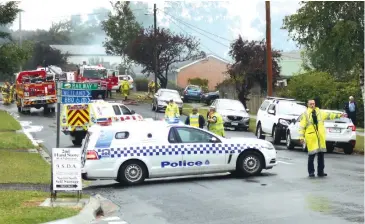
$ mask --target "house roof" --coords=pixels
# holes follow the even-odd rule
[[[223,59],[217,56],[213,55],[207,55],[206,57],[198,60],[190,61],[191,62],[187,61],[186,61],[184,65],[182,64],[177,64],[173,67],[175,67],[177,72],[179,72],[183,69],[198,63],[207,59],[208,58],[214,58],[223,62],[223,63],[230,64],[230,62]]]
[[[104,47],[100,45],[49,45],[53,48],[60,50],[63,54],[67,53],[73,56],[107,56],[106,51]]]

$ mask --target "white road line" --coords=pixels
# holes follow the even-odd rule
[[[293,163],[286,162],[280,161],[278,161],[278,163],[287,164],[288,165],[292,165]]]

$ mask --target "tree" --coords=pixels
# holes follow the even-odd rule
[[[267,89],[266,59],[266,43],[263,41],[254,41],[242,40],[242,36],[239,36],[238,39],[231,44],[229,54],[235,61],[234,65],[229,65],[227,73],[229,74],[235,86],[238,96],[238,98],[243,104],[246,108],[246,102],[251,90],[255,83],[259,84],[263,90]],[[273,49],[272,52],[273,78],[273,86],[280,72],[280,67],[278,63],[282,54],[278,51]]]
[[[0,79],[7,80],[12,79],[13,75],[20,65],[21,65],[26,61],[30,54],[31,50],[30,44],[28,42],[24,42],[22,47],[20,47],[15,43],[12,40],[10,33],[6,32],[6,29],[2,29],[0,32],[0,38],[1,42],[0,47]],[[19,11],[18,4],[19,2],[14,1],[10,1],[5,3],[0,3],[0,27],[6,27],[14,21]]]
[[[307,53],[311,66],[318,70],[329,72],[339,78],[344,78],[351,70],[359,68],[363,68],[364,64],[364,7],[364,3],[359,1],[349,2],[308,1],[310,2],[303,2],[301,7],[296,14],[286,16],[283,22],[283,28],[288,30],[290,37],[300,45],[306,48]]]
[[[297,75],[291,78],[287,87],[278,92],[278,96],[285,97],[294,98],[300,101],[306,101],[309,99],[319,98],[323,108],[330,109],[334,109],[338,110],[343,108],[345,102],[347,102],[350,95],[354,96],[357,101],[359,110],[357,116],[359,125],[363,126],[364,110],[363,101],[361,100],[362,96],[359,86],[359,81],[354,79],[344,82],[336,80],[334,76],[328,73],[324,72],[312,71]]]
[[[136,37],[139,33],[142,28],[136,20],[129,6],[130,4],[129,0],[125,2],[121,1],[114,2],[116,3],[111,3],[113,8],[114,14],[110,13],[107,20],[102,23],[103,30],[104,30],[107,36],[104,46],[106,49],[106,53],[112,55],[118,55],[122,57],[123,61],[124,67],[129,67],[130,62],[126,56],[126,51],[128,44],[132,42]]]
[[[67,63],[68,54],[62,54],[60,50],[54,49],[47,44],[45,43],[39,42],[34,44],[32,57],[28,60],[25,66],[26,69],[34,69],[38,66],[46,66],[53,65],[61,67],[65,66]]]
[[[156,62],[154,53],[156,45],[157,51],[158,64],[157,76],[162,88],[166,88],[168,81],[168,74],[170,71],[171,65],[175,63],[182,62],[193,59],[197,59],[201,58],[202,54],[198,49],[200,43],[194,37],[182,34],[173,34],[170,30],[162,28],[157,28],[156,39],[154,35],[154,30],[151,26],[150,28],[140,31],[139,35],[131,42],[127,48],[127,54],[130,59],[143,66],[142,73],[155,73]]]

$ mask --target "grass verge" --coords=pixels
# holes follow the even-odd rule
[[[34,191],[0,191],[0,223],[27,224],[42,223],[65,218],[73,216],[77,214],[81,210],[78,208],[46,207],[38,207],[48,196],[49,198],[49,193],[38,192]]]
[[[130,91],[130,95],[128,97],[129,100],[134,100],[143,103],[150,103],[152,102],[152,98],[148,98],[147,96],[147,92],[137,91]],[[113,93],[112,100],[124,100],[124,96],[121,95],[121,93]]]
[[[356,152],[360,153],[364,153],[364,136],[357,135],[356,138],[356,144],[354,150]]]
[[[21,129],[21,126],[18,121],[17,121],[7,112],[8,111],[0,110],[0,119],[1,123],[0,128],[0,132],[12,131],[16,131]]]
[[[30,149],[35,148],[35,147],[25,134],[21,133],[17,133],[12,131],[13,132],[0,132],[0,149]]]
[[[3,158],[0,164],[0,183],[21,183],[44,184],[50,184],[50,165],[42,159],[40,155],[35,153],[31,153],[15,152],[0,150],[0,158]]]
[[[249,129],[247,130],[255,134],[256,128],[256,119],[254,118],[250,118],[249,125]]]
[[[182,114],[188,116],[189,116],[192,112],[193,107],[190,105],[185,105],[184,103]],[[204,119],[207,115],[208,111],[208,109],[198,109],[198,112],[199,114],[204,116]]]

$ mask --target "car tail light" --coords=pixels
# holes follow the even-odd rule
[[[356,126],[348,126],[348,129],[352,129],[352,131],[356,131]]]
[[[89,160],[98,160],[99,158],[96,152],[94,151],[87,151],[86,159]]]

